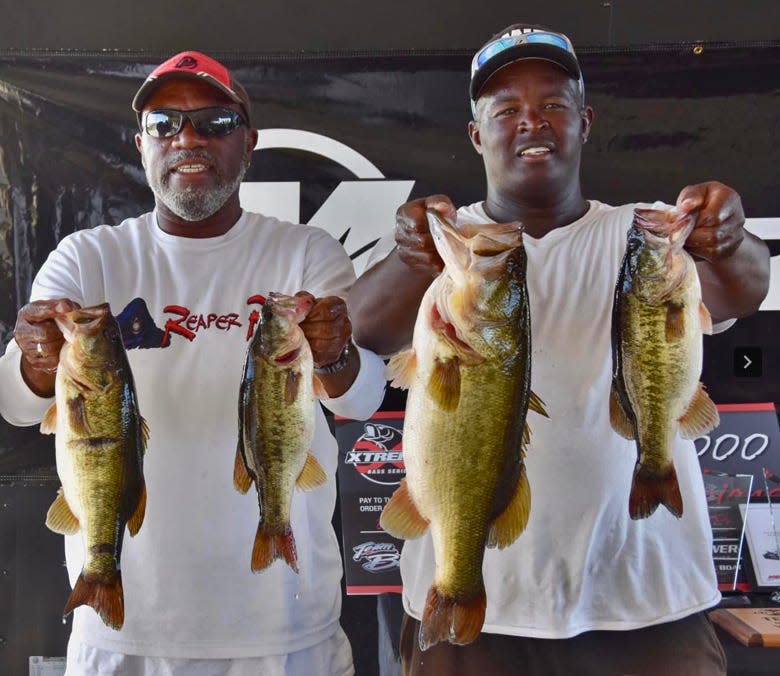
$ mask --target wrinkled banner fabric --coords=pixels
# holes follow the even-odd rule
[[[481,162],[465,134],[470,115],[466,92],[470,53],[461,50],[444,53],[411,52],[279,55],[215,53],[244,83],[252,98],[254,122],[268,141],[256,153],[244,184],[253,207],[272,195],[280,215],[327,226],[359,264],[377,238],[392,227],[395,207],[410,198],[444,192],[458,205],[484,198],[485,184]],[[738,189],[751,218],[780,218],[780,192],[777,187],[778,121],[780,117],[780,44],[685,44],[615,49],[580,49],[588,102],[595,108],[595,126],[583,153],[585,195],[611,203],[659,199],[673,202],[683,185],[716,178]],[[133,140],[137,125],[129,101],[146,74],[169,54],[142,52],[0,52],[0,340],[3,346],[11,339],[17,309],[26,302],[34,275],[59,240],[71,232],[105,223],[114,224],[154,206]],[[704,379],[715,401],[778,401],[778,364],[766,363],[764,378],[745,382],[731,377],[733,346],[767,341],[778,327],[777,312],[768,310],[740,323],[725,335],[708,339]],[[54,463],[52,438],[40,435],[37,428],[17,429],[0,420],[0,476],[51,471]],[[778,241],[769,241],[775,256]]]

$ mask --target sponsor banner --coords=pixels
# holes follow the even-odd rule
[[[408,199],[436,193],[447,193],[457,205],[485,198],[484,168],[465,131],[470,118],[467,91],[470,52],[457,50],[442,53],[406,52],[284,56],[232,53],[217,54],[247,87],[259,136],[252,163],[240,191],[243,206],[293,221],[322,227],[343,243],[359,274],[376,239],[393,230],[395,209]],[[705,339],[704,381],[715,401],[780,401],[780,367],[775,356],[780,303],[777,274],[780,257],[780,205],[773,149],[780,102],[776,94],[780,44],[696,46],[685,44],[579,49],[588,99],[597,117],[583,155],[583,183],[586,196],[612,204],[657,199],[673,202],[683,185],[715,178],[735,187],[742,197],[750,228],[769,243],[773,257],[770,295],[756,315],[740,321],[728,331]],[[133,139],[137,124],[129,103],[145,75],[170,54],[114,51],[25,53],[0,51],[0,283],[0,344],[11,338],[17,310],[26,302],[35,273],[59,240],[77,230],[118,222],[151,209],[153,202]],[[53,441],[33,428],[20,430],[0,421],[0,475],[51,468],[54,464]],[[652,79],[635,75],[652,71]]]
[[[748,475],[753,477],[750,498],[751,502],[766,502],[768,494],[774,502],[780,503],[780,429],[774,403],[755,403],[751,404],[717,404],[721,424],[707,435],[694,440],[703,472],[715,474]],[[734,486],[726,497],[734,501],[745,497],[744,487]]]
[[[753,479],[752,475],[733,475],[704,472],[703,477],[710,521],[713,534],[713,559],[719,587],[722,591],[746,591],[750,588],[743,564],[743,545],[744,523],[740,509],[749,503]]]
[[[379,412],[367,421],[356,421],[336,417],[336,435],[340,452],[337,474],[339,490],[345,570],[346,588],[348,594],[375,594],[401,591],[400,570],[400,556],[403,540],[392,537],[381,528],[379,518],[383,508],[405,475],[403,460],[403,412]]]

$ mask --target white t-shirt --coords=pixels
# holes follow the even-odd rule
[[[684,503],[684,516],[678,520],[662,506],[650,518],[632,521],[628,513],[628,501],[637,452],[635,442],[620,437],[610,428],[608,403],[611,383],[611,314],[614,290],[635,204],[613,207],[591,200],[589,210],[580,220],[552,231],[540,239],[524,236],[532,332],[532,390],[544,400],[549,420],[529,411],[527,420],[532,432],[526,463],[532,498],[529,526],[510,547],[503,550],[486,549],[483,568],[487,597],[485,632],[544,638],[565,638],[590,630],[626,630],[678,619],[716,604],[720,600],[712,557],[712,538],[701,472],[693,442],[677,438],[673,456]],[[401,562],[404,607],[409,614],[420,620],[434,571],[434,555],[430,535],[404,543]],[[491,223],[480,202],[457,210],[459,221]],[[377,254],[387,253],[392,247],[392,238],[386,239]]]
[[[297,546],[299,575],[281,560],[255,575],[250,570],[251,551],[260,514],[254,489],[243,495],[233,487],[233,467],[238,436],[238,392],[246,354],[251,313],[260,307],[251,297],[273,291],[291,294],[304,289],[317,296],[344,295],[355,278],[351,262],[340,244],[320,228],[292,224],[246,212],[225,236],[203,239],[174,237],[160,230],[152,212],[114,226],[101,226],[66,236],[43,265],[34,282],[31,299],[69,298],[85,306],[107,301],[120,320],[142,412],[151,434],[143,465],[148,497],[144,524],[135,538],[126,533],[121,559],[126,621],[119,632],[105,626],[92,607],[76,608],[71,639],[105,651],[177,658],[238,658],[288,654],[323,642],[339,628],[342,569],[338,545],[331,523],[336,493],[337,445],[319,405],[312,450],[329,477],[327,483],[310,492],[294,491],[291,520]],[[35,397],[20,379],[18,346],[12,341],[0,363],[0,413],[13,424],[38,423],[50,401]],[[374,353],[360,349],[361,371],[348,393],[323,403],[337,415],[366,418],[378,408],[384,392],[383,363]],[[68,572],[73,585],[83,565],[83,545],[79,535],[65,537]]]

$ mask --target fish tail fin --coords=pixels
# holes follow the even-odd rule
[[[421,536],[428,529],[429,521],[421,515],[409,491],[406,479],[402,479],[398,487],[384,508],[380,516],[380,524],[384,530],[395,537],[406,539],[414,539]]]
[[[93,608],[98,614],[106,625],[114,629],[121,629],[124,621],[124,604],[123,591],[120,571],[116,571],[115,575],[109,580],[91,580],[85,577],[83,571],[79,576],[72,592],[63,610],[63,617],[67,615],[78,606],[87,605]]]
[[[63,489],[60,488],[54,501],[48,510],[45,523],[48,528],[54,532],[65,535],[71,535],[79,532],[80,528],[80,524],[78,519],[73,513],[64,495]]]
[[[683,504],[674,464],[670,463],[667,470],[662,473],[650,472],[638,464],[635,470],[629,502],[629,514],[632,519],[639,519],[649,517],[661,503],[675,516],[679,518],[683,515]]]
[[[272,532],[265,529],[261,522],[258,527],[252,553],[251,570],[257,572],[266,569],[275,559],[283,559],[298,574],[297,559],[297,551],[293,532],[290,526],[286,526],[282,532]]]
[[[142,483],[138,502],[134,511],[127,523],[128,530],[131,536],[135,536],[140,529],[144,521],[147,498],[147,494],[145,482]]]
[[[523,531],[527,525],[530,513],[531,501],[530,487],[524,467],[514,494],[506,509],[493,521],[488,537],[487,546],[502,549],[512,544]]]
[[[470,643],[478,637],[484,623],[486,604],[486,594],[483,584],[473,597],[467,601],[459,601],[445,594],[434,584],[429,590],[418,637],[420,648],[424,651],[441,641],[448,641],[452,643],[462,645]]]

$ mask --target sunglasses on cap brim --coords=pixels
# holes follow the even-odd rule
[[[508,49],[524,44],[533,45],[546,45],[560,49],[569,53],[576,61],[576,57],[573,46],[567,37],[562,34],[538,30],[498,38],[488,43],[475,54],[471,66],[471,77],[487,62]],[[579,81],[580,91],[584,94],[584,83],[580,73]]]
[[[183,111],[172,109],[154,109],[143,113],[141,123],[141,131],[155,138],[170,138],[179,133],[183,127],[185,120],[189,120],[196,132],[203,136],[211,136],[220,137],[230,135],[239,127],[247,123],[241,114],[232,109],[224,107],[208,107],[194,110]]]

